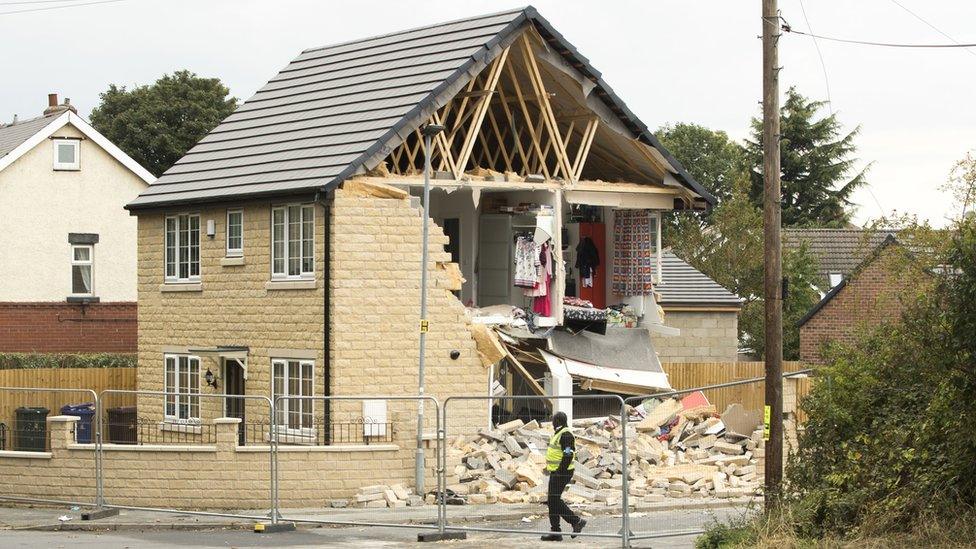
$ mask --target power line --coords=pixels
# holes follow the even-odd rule
[[[936,44],[912,44],[865,41],[832,37],[799,31],[792,28],[789,24],[784,21],[781,28],[784,32],[814,37],[823,40],[845,43],[885,47],[904,48],[969,48],[976,47],[976,43]]]
[[[40,4],[55,3],[78,2],[83,0],[26,0],[24,1],[8,1],[0,2],[0,6],[13,5],[23,5]]]
[[[925,19],[896,0],[891,0],[894,4],[940,34],[956,44],[960,44],[961,43]],[[971,55],[976,56],[976,52],[972,50],[966,49],[965,51]]]
[[[125,1],[126,0],[101,0],[82,3],[76,3],[54,6],[34,8],[0,12],[0,16],[5,15],[9,15],[21,13],[45,11],[67,8],[79,7],[92,5],[113,3]]]
[[[816,37],[813,37],[812,39],[821,64],[825,82],[828,109],[832,115],[833,113],[829,79],[829,78],[822,52]],[[808,28],[812,34],[813,30],[806,12],[803,0],[799,0],[800,8]]]

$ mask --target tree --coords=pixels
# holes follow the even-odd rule
[[[163,76],[151,85],[137,86],[131,89],[113,84],[100,96],[101,102],[90,115],[92,126],[154,175],[159,176],[177,161],[195,144],[221,121],[236,109],[237,99],[229,96],[229,90],[216,78],[203,78],[186,70]]]
[[[674,253],[707,276],[744,299],[738,325],[740,345],[760,357],[764,357],[765,347],[763,321],[763,225],[762,212],[750,201],[747,191],[747,180],[744,174],[731,187],[730,195],[713,210],[709,226],[701,230],[696,219],[689,216],[678,217],[670,242]],[[796,323],[816,302],[819,297],[812,285],[817,276],[815,264],[805,248],[794,250],[784,248],[783,254],[784,272],[788,279],[789,291],[784,306],[784,358],[797,359],[799,352],[799,334]]]
[[[696,124],[684,123],[662,126],[655,134],[669,152],[685,167],[689,174],[705,187],[720,201],[727,199],[732,195],[734,183],[747,168],[745,152],[741,146],[729,138],[725,132],[713,130]]]
[[[791,87],[787,92],[785,102],[781,110],[781,168],[783,204],[782,217],[784,226],[808,226],[841,227],[849,223],[852,213],[851,194],[865,183],[865,170],[858,172],[848,180],[857,160],[851,156],[857,151],[853,141],[859,132],[859,127],[842,136],[840,123],[834,114],[818,119],[814,119],[826,102],[809,100]],[[751,184],[749,194],[753,203],[761,207],[763,199],[762,148],[762,121],[754,118],[752,122],[752,140],[747,140],[746,149],[751,169]]]

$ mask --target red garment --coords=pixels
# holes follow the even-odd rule
[[[552,278],[547,271],[545,278],[546,290],[546,295],[535,297],[533,305],[533,312],[546,317],[551,316],[551,282]]]

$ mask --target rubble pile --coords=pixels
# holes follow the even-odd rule
[[[393,508],[424,505],[423,498],[412,493],[412,489],[400,484],[393,485],[374,485],[359,488],[352,502],[356,507],[367,508]],[[338,505],[333,502],[333,507],[344,506]]]
[[[649,400],[638,407],[628,409],[627,440],[630,482],[629,489],[630,503],[655,503],[670,497],[709,497],[727,498],[753,496],[761,487],[762,430],[755,414],[748,414],[740,405],[732,405],[721,416],[699,392],[682,399]],[[480,432],[474,436],[459,436],[448,444],[449,461],[457,464],[447,470],[449,495],[470,504],[500,503],[536,503],[546,501],[545,453],[552,430],[551,425],[532,421],[525,423],[519,419]],[[572,431],[576,438],[577,449],[574,477],[563,498],[571,503],[618,506],[622,497],[623,471],[620,417],[611,416],[573,421]]]

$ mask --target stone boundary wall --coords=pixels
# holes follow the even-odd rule
[[[269,446],[237,446],[238,418],[215,419],[216,445],[147,445],[137,446],[104,444],[103,463],[105,499],[107,504],[194,510],[206,509],[265,510],[270,508]],[[351,499],[357,488],[374,484],[414,484],[414,449],[402,439],[393,444],[376,444],[351,446],[279,446],[280,504],[282,508],[328,507],[330,499]],[[53,416],[48,418],[51,443],[49,452],[0,452],[0,492],[7,495],[95,503],[95,445],[74,443],[74,426],[79,418],[72,416]],[[428,490],[435,487],[436,443],[429,440],[426,455]]]

